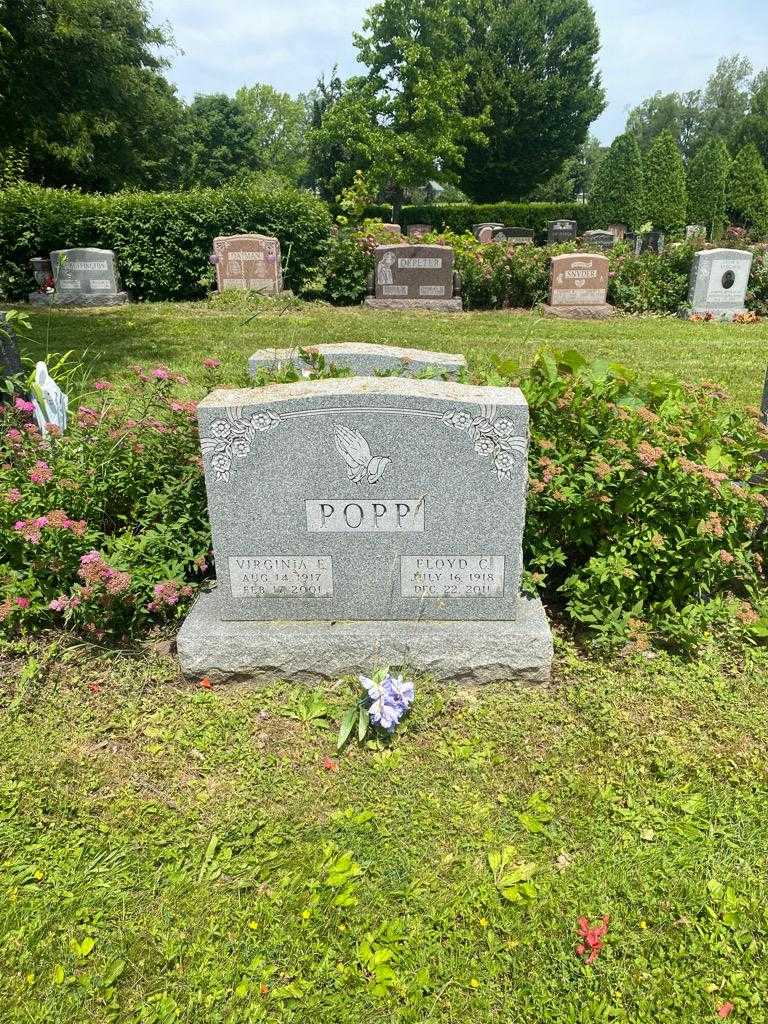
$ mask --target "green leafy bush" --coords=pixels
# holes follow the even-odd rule
[[[630,640],[641,647],[655,641],[690,649],[716,628],[746,631],[768,623],[765,582],[767,487],[750,485],[767,439],[753,418],[729,405],[722,390],[707,384],[695,388],[667,379],[642,382],[628,369],[599,361],[590,365],[576,352],[541,356],[521,384],[531,407],[530,497],[525,542],[527,566],[537,586],[562,603],[569,618],[585,627],[597,642],[610,646]],[[511,369],[502,365],[498,373],[502,381]]]
[[[763,236],[768,230],[768,174],[759,151],[753,143],[748,143],[737,153],[731,165],[727,188],[727,203],[728,211],[736,222],[751,229],[755,235]]]
[[[457,203],[437,203],[407,206],[402,207],[400,223],[404,231],[412,224],[430,224],[438,231],[449,230],[456,233],[471,231],[473,224],[485,222],[498,222],[506,225],[534,228],[540,241],[546,238],[546,225],[548,221],[559,219],[572,219],[577,221],[580,231],[588,230],[594,226],[594,214],[589,204],[574,203],[523,203],[504,202],[489,204]],[[392,216],[392,207],[383,204],[368,207],[365,212],[367,217],[390,221]]]
[[[753,310],[760,316],[768,316],[768,245],[760,245],[753,248],[754,257],[746,300],[747,307]]]
[[[26,184],[0,191],[0,293],[9,298],[22,298],[35,287],[28,264],[32,256],[44,255],[57,248],[91,245],[115,250],[123,284],[135,299],[156,300],[190,299],[203,296],[215,280],[209,260],[215,235],[252,232],[274,235],[280,240],[287,286],[298,290],[313,273],[330,229],[330,214],[324,202],[307,192],[270,183],[259,189],[249,185],[171,193],[125,192],[107,196],[83,194],[72,190],[43,188]]]
[[[686,305],[688,294],[689,277],[694,250],[690,245],[680,245],[666,248],[662,254],[647,252],[639,256],[632,255],[627,245],[619,245],[611,254],[611,274],[608,297],[610,302],[630,313],[675,313]]]

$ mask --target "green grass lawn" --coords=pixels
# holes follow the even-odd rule
[[[455,352],[496,352],[515,357],[525,366],[540,347],[576,348],[589,358],[599,356],[626,364],[648,374],[670,374],[686,381],[708,379],[724,384],[743,405],[758,403],[768,360],[768,323],[729,325],[684,322],[671,317],[623,317],[601,322],[570,322],[528,314],[485,312],[452,315],[391,313],[354,308],[339,309],[317,304],[298,304],[281,314],[281,305],[268,301],[252,309],[238,296],[230,300],[177,304],[139,304],[116,310],[32,313],[35,354],[74,349],[96,373],[115,376],[126,372],[134,363],[163,362],[195,374],[204,355],[221,358],[232,375],[242,373],[247,358],[256,348],[302,346],[340,341],[376,342]]]
[[[151,647],[119,652],[48,637],[0,651],[0,1024],[252,1024],[380,1024],[551,1024],[621,1021],[657,1024],[719,1020],[768,1023],[768,652],[750,650],[683,663],[660,653],[604,663],[583,659],[559,636],[552,689],[497,687],[468,692],[418,679],[415,710],[389,747],[349,748],[330,766],[338,722],[354,695],[350,680],[315,691],[278,682],[262,691],[238,685],[204,688],[181,681],[173,656]],[[514,355],[524,364],[543,345],[626,362],[641,371],[723,382],[745,405],[758,402],[768,355],[768,326],[723,326],[654,318],[578,324],[505,313],[410,315],[265,304],[247,325],[248,308],[231,300],[227,304],[137,305],[119,311],[33,313],[35,355],[73,350],[93,376],[126,377],[135,363],[166,363],[201,383],[204,356],[221,357],[226,381],[244,382],[245,359],[255,348],[356,340]],[[605,945],[591,966],[577,956],[577,920],[610,917]]]
[[[768,658],[763,654],[737,664],[636,659],[612,667],[582,661],[561,643],[553,690],[498,688],[463,693],[418,681],[415,711],[389,749],[350,749],[329,772],[338,720],[353,695],[347,682],[314,693],[279,685],[261,691],[239,686],[204,689],[179,681],[172,657],[150,652],[129,656],[82,648],[1,666],[0,769],[0,1020],[18,1022],[340,1022],[645,1022],[715,1021],[718,1009],[731,1002],[735,1021],[764,1022],[768,1011],[768,835],[765,824],[768,795]],[[605,947],[590,967],[576,955],[578,917],[610,917]]]

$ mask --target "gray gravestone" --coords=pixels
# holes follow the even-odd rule
[[[514,227],[504,227],[494,233],[494,241],[504,242],[515,245],[533,245],[535,233],[532,228]]]
[[[574,253],[553,256],[550,263],[549,303],[543,307],[546,312],[567,319],[603,319],[614,314],[616,309],[607,303],[607,293],[609,277],[609,257],[587,253]]]
[[[578,231],[578,223],[574,220],[561,219],[547,222],[547,240],[548,244],[557,244],[572,241],[577,237]]]
[[[612,234],[613,234],[616,241],[624,241],[627,231],[627,225],[620,223],[616,223],[608,226],[607,231]]]
[[[605,251],[612,249],[616,243],[617,239],[616,235],[609,231],[593,230],[584,233],[583,238],[584,243],[593,245]]]
[[[418,239],[432,232],[433,230],[432,226],[427,224],[413,224],[408,226],[407,233],[409,238],[414,238]]]
[[[654,230],[642,236],[640,244],[640,253],[651,252],[661,255],[664,251],[665,247],[665,234],[661,231]]]
[[[401,235],[402,233],[401,225],[394,223],[390,222],[386,222],[381,225],[382,229],[388,233],[395,235]]]
[[[0,312],[0,378],[16,376],[22,372],[22,365],[16,337],[12,324],[7,318],[7,312]]]
[[[528,408],[518,389],[480,388],[453,383],[396,378],[357,377],[278,385],[243,391],[216,390],[198,405],[198,413],[217,573],[217,590],[196,603],[177,640],[185,673],[308,679],[363,671],[377,664],[405,665],[437,676],[476,682],[522,677],[543,680],[550,676],[551,640],[541,604],[521,597],[522,543],[527,485]]]
[[[496,232],[501,231],[504,227],[503,223],[493,222],[484,222],[473,225],[473,232],[478,241],[487,244],[493,242]]]
[[[214,239],[213,246],[218,288],[222,292],[228,290],[252,290],[268,295],[278,294],[283,288],[280,244],[276,237],[258,234],[244,234],[229,236],[220,236]]]
[[[55,250],[50,254],[54,283],[54,291],[52,295],[36,292],[29,295],[29,302],[35,305],[106,306],[122,305],[128,302],[128,295],[120,290],[113,251],[94,248],[78,248],[63,250]]]
[[[688,303],[690,308],[684,312],[689,315],[710,315],[715,319],[729,321],[739,314],[745,313],[745,300],[753,258],[753,252],[733,249],[714,249],[699,251],[694,255],[690,278]]]
[[[394,371],[401,375],[413,375],[432,370],[452,376],[467,368],[465,356],[432,351],[366,343],[349,342],[312,346],[311,351],[323,356],[327,364],[350,370],[355,376],[374,376],[377,372]],[[295,349],[264,349],[256,352],[249,358],[249,372],[252,377],[261,369],[274,370],[291,363],[301,375],[309,376],[311,369]]]
[[[378,246],[375,251],[374,294],[365,300],[365,305],[380,309],[400,309],[419,308],[449,311],[462,311],[461,297],[454,297],[456,279],[454,273],[454,251],[451,247],[434,245],[394,245],[390,246]]]
[[[689,242],[699,240],[706,241],[707,235],[707,230],[706,225],[698,224],[686,226],[685,240]]]

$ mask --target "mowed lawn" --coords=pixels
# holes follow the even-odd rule
[[[114,652],[57,635],[0,647],[0,1024],[381,1024],[588,1024],[617,1021],[658,1024],[728,1020],[764,1024],[768,1021],[768,651],[712,651],[688,662],[650,651],[604,663],[586,658],[558,632],[554,682],[550,689],[500,686],[470,692],[417,679],[415,709],[391,744],[334,752],[338,722],[356,694],[351,679],[313,691],[279,682],[260,690],[237,684],[204,689],[181,680],[173,654],[157,644]],[[168,364],[202,385],[202,358],[220,357],[226,383],[245,383],[245,359],[255,349],[355,340],[514,356],[525,365],[542,345],[621,361],[644,373],[720,381],[744,404],[758,403],[768,355],[768,326],[695,325],[661,317],[572,324],[511,313],[412,316],[265,303],[254,312],[239,301],[140,305],[118,311],[33,313],[35,355],[73,351],[88,376],[126,378],[135,364]],[[607,933],[591,965],[577,953],[579,917],[595,925],[607,915]]]
[[[196,378],[204,355],[223,359],[226,374],[233,383],[243,376],[246,358],[257,348],[305,346],[333,342],[363,341],[467,353],[494,353],[514,358],[526,366],[539,348],[578,349],[583,355],[621,362],[646,374],[668,374],[687,381],[709,379],[725,385],[736,401],[748,405],[758,404],[768,361],[768,321],[749,326],[685,322],[672,317],[622,317],[602,322],[567,322],[530,313],[484,312],[444,315],[429,313],[406,314],[298,303],[288,308],[270,300],[251,307],[238,296],[219,299],[194,303],[139,304],[116,310],[35,312],[31,317],[34,326],[33,351],[38,355],[72,349],[83,358],[89,372],[118,378],[137,363],[163,362]]]

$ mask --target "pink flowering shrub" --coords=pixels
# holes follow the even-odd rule
[[[117,387],[105,380],[96,380],[86,402],[73,404],[69,428],[65,436],[54,430],[42,437],[32,420],[30,404],[21,399],[0,407],[0,630],[11,631],[67,626],[98,639],[127,637],[182,614],[210,566],[210,539],[194,403],[175,394],[188,381],[165,366],[147,369],[137,368],[133,385]],[[206,367],[213,384],[217,360],[207,360]]]
[[[756,411],[738,412],[715,385],[685,386],[670,380],[639,381],[629,369],[599,362],[589,365],[575,352],[541,356],[521,383],[531,408],[530,486],[525,561],[533,584],[604,646],[630,643],[636,650],[657,641],[684,648],[697,645],[712,629],[768,636],[768,607],[765,570],[768,548],[768,434],[758,423]],[[512,370],[507,362],[496,369],[502,378]]]

